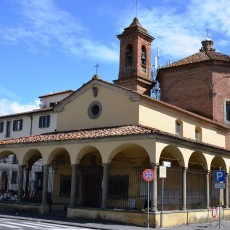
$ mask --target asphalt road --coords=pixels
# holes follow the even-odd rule
[[[88,230],[91,228],[76,227],[65,225],[61,225],[57,224],[47,223],[37,221],[31,221],[14,219],[6,218],[1,218],[0,221],[0,229],[5,230],[13,230],[11,229],[20,230],[61,230]]]

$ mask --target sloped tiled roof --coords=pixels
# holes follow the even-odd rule
[[[162,69],[167,68],[179,66],[196,63],[207,61],[220,61],[229,62],[230,64],[230,56],[228,56],[228,55],[213,51],[201,51],[199,52],[187,57],[175,62],[164,67]]]
[[[47,97],[54,96],[62,94],[66,94],[69,93],[70,94],[74,92],[73,90],[66,90],[64,91],[59,92],[55,92],[48,94],[44,94],[46,95],[39,96],[39,98],[43,98]]]
[[[107,128],[101,128],[82,130],[71,131],[61,132],[57,132],[47,133],[36,135],[24,137],[12,139],[8,139],[0,141],[0,146],[3,145],[12,144],[31,143],[46,142],[55,141],[74,140],[93,139],[109,137],[122,136],[132,135],[143,134],[148,134],[153,133],[157,130],[137,125],[132,125],[128,126],[111,127]]]
[[[204,52],[202,51],[197,53],[182,59],[178,61],[166,66],[165,68],[178,66],[185,65],[189,64],[202,62],[205,61],[223,61],[230,62],[230,56],[218,52],[212,51],[206,51]]]
[[[81,140],[85,140],[100,139],[112,137],[120,137],[140,135],[156,134],[171,137],[188,142],[202,145],[203,146],[210,147],[224,151],[224,152],[229,153],[229,151],[224,148],[209,144],[201,142],[196,141],[188,138],[183,137],[173,134],[161,131],[157,129],[144,126],[140,125],[129,125],[125,126],[109,127],[92,129],[60,132],[55,132],[36,135],[18,138],[13,139],[9,139],[0,141],[0,146],[19,144],[25,144],[42,143],[62,141]]]

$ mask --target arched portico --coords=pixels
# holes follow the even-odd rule
[[[38,149],[29,149],[25,154],[22,163],[22,165],[20,165],[20,170],[23,170],[22,187],[23,190],[22,195],[22,200],[25,202],[38,202],[40,203],[42,199],[42,186],[43,174],[43,170],[42,165],[43,167],[43,161],[41,153]]]
[[[15,197],[16,195],[17,197],[18,189],[18,167],[17,162],[18,164],[18,159],[15,153],[16,152],[14,152],[10,150],[8,150],[0,152],[0,194],[2,194],[4,199],[8,200],[9,199],[16,200]]]
[[[141,146],[137,144],[131,143],[125,143],[116,147],[111,153],[109,159],[111,160],[109,164],[108,173],[108,186],[107,207],[111,208],[134,209],[142,209],[146,207],[147,193],[147,182],[144,181],[142,175],[143,171],[147,168],[151,168],[150,161],[149,153]]]
[[[226,201],[226,198],[228,198],[228,189],[227,187],[225,190],[221,189],[222,190],[215,188],[215,183],[214,176],[215,170],[223,170],[227,172],[228,173],[227,165],[225,161],[222,157],[216,156],[212,159],[210,170],[211,168],[210,175],[210,203],[211,207],[215,207],[219,206],[220,202],[222,206],[228,206],[228,199]]]
[[[207,178],[208,174],[208,165],[205,157],[203,153],[199,152],[193,152],[189,159],[188,163],[187,180],[187,205],[188,209],[199,209],[209,207],[209,186]]]
[[[100,153],[96,147],[92,146],[87,146],[83,148],[82,148],[78,154],[77,161],[78,162],[76,176],[77,183],[75,196],[76,204],[77,206],[88,207],[93,207],[97,208],[101,207],[102,197],[102,181],[103,175],[102,158]]]
[[[42,205],[46,205],[49,200],[49,197],[47,197],[48,193],[48,188],[50,187],[52,188],[52,192],[51,197],[52,205],[60,204],[61,205],[67,206],[68,205],[70,201],[71,181],[71,170],[70,157],[68,151],[64,148],[60,147],[55,149],[49,154],[47,164],[43,165],[44,172],[43,179],[43,194]]]

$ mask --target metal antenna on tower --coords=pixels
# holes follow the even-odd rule
[[[155,62],[153,66],[154,67],[151,72],[152,77],[152,81],[153,81],[155,85],[152,89],[152,94],[153,98],[157,99],[158,101],[160,98],[160,85],[158,81],[156,79],[158,71],[160,66],[159,65],[159,59],[160,53],[158,48],[157,50],[157,55],[155,57]]]
[[[137,16],[137,4],[138,4],[137,0],[136,1],[136,18]]]
[[[209,38],[209,33],[210,31],[207,27],[206,32],[206,38]]]

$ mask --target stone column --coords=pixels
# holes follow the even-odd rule
[[[152,187],[151,200],[151,208],[153,212],[157,212],[158,211],[157,204],[157,181],[158,177],[157,172],[158,165],[155,163],[151,163],[152,170],[154,171],[154,178]]]
[[[24,174],[23,176],[24,168],[26,166],[22,165],[19,165],[19,171],[18,186],[18,195],[17,202],[20,203],[22,199],[23,191],[23,178]]]
[[[104,209],[106,208],[107,199],[108,183],[108,170],[109,164],[105,163],[103,165],[102,163],[103,169],[103,174],[102,189],[102,203],[101,208]]]
[[[186,178],[187,168],[183,167],[182,170],[182,210],[186,210],[187,209],[186,204],[186,197],[187,199],[186,189],[187,185],[186,187]]]
[[[229,188],[228,190],[229,183],[228,179],[230,178],[228,177],[229,175],[230,174],[226,173],[226,188],[224,192],[225,192],[225,203],[224,201],[225,205],[225,208],[229,208],[229,201],[228,196]]]
[[[30,176],[29,178],[30,174],[30,169],[29,168],[30,167],[26,168],[26,174],[25,189],[25,198],[28,199],[29,197],[29,182]]]
[[[48,185],[48,179],[49,165],[43,165],[43,186],[42,190],[43,188],[42,195],[42,201],[41,205],[45,206],[46,204],[47,206],[47,201]]]
[[[205,189],[206,187],[206,208],[209,209],[210,209],[210,188],[209,183],[210,179],[209,178],[210,172],[208,169],[205,174],[205,179],[206,185]]]
[[[76,186],[77,170],[78,166],[77,164],[73,164],[72,167],[72,171],[71,184],[71,188],[70,203],[70,208],[74,208],[75,207],[76,197]]]

